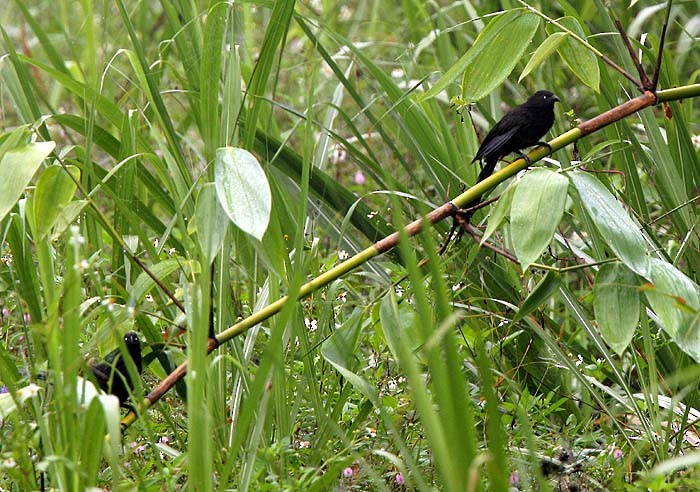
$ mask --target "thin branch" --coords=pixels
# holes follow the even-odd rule
[[[631,59],[637,70],[644,90],[650,90],[651,84],[639,58],[635,54],[634,48],[632,47],[631,42],[624,28],[618,19],[614,19],[614,23],[630,55]]]
[[[665,18],[663,26],[659,45],[659,49],[657,57],[656,64],[652,80],[651,85],[652,90],[656,90],[659,78],[661,66],[663,51],[667,29],[668,24],[672,5],[672,0],[669,0]]]

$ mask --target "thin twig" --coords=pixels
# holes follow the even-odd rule
[[[634,48],[632,46],[630,39],[621,23],[617,18],[613,21],[630,55],[631,59],[637,70],[644,90],[650,90],[651,84],[640,60],[635,54]]]
[[[651,90],[656,91],[660,73],[662,57],[666,34],[667,30],[667,26],[669,21],[672,4],[672,0],[669,0],[665,18],[663,26],[659,45],[659,49],[657,57],[656,64],[651,84]]]

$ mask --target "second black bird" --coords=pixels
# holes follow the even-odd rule
[[[120,348],[118,348],[106,356],[104,360],[93,364],[89,364],[91,370],[98,384],[103,391],[116,395],[120,402],[120,405],[124,406],[130,395],[134,387],[133,381],[131,379],[125,357]],[[124,337],[124,342],[129,356],[133,362],[139,375],[142,371],[142,362],[141,345],[138,336],[135,332],[127,332]]]
[[[489,177],[493,172],[498,161],[511,153],[516,153],[527,160],[526,156],[519,151],[538,144],[542,138],[550,129],[554,122],[554,105],[560,98],[548,91],[541,90],[532,95],[527,101],[509,111],[491,130],[484,139],[477,153],[472,162],[479,160],[482,164],[482,169],[478,178],[477,183]],[[466,208],[470,208],[479,203],[481,196],[477,198],[468,204]],[[472,215],[468,212],[467,219]]]

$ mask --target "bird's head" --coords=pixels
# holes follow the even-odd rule
[[[560,100],[556,95],[551,92],[545,90],[541,90],[533,94],[527,101],[528,106],[545,107],[553,107],[554,104]]]
[[[130,356],[134,362],[137,366],[140,373],[141,369],[141,343],[137,333],[133,332],[127,332],[124,337],[124,341]]]

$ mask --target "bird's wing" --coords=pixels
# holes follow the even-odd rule
[[[500,150],[505,146],[516,133],[519,129],[520,125],[516,124],[511,126],[508,128],[499,128],[499,125],[494,127],[482,144],[477,153],[473,161],[479,160],[489,155],[500,154]],[[503,156],[499,155],[496,157],[499,158]]]

